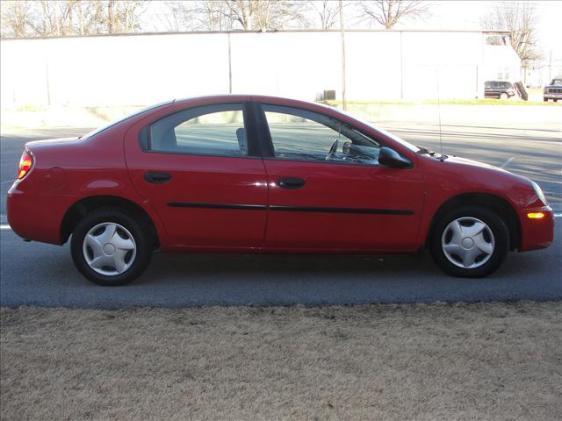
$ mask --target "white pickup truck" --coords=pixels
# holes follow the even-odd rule
[[[552,80],[550,84],[544,87],[543,94],[543,99],[546,103],[550,98],[556,103],[558,99],[562,99],[562,77],[560,77]]]

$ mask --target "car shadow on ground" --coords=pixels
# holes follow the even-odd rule
[[[346,273],[352,273],[358,275],[367,274],[375,272],[388,273],[395,271],[404,273],[431,270],[431,262],[421,255],[385,255],[381,256],[365,255],[321,255],[273,254],[207,254],[155,253],[149,272],[153,272],[164,278],[170,276],[175,277],[185,273],[197,275],[238,274],[243,273],[261,275],[285,275],[289,273],[298,273],[321,276],[340,276]]]
[[[181,279],[187,281],[194,278],[215,279],[219,277],[223,280],[230,278],[238,280],[242,277],[246,279],[259,279],[265,282],[269,281],[298,278],[311,280],[358,279],[367,279],[420,280],[425,278],[432,279],[454,279],[442,272],[433,262],[429,252],[424,252],[413,255],[306,255],[284,254],[207,254],[155,253],[151,265],[146,274],[136,283],[166,282]],[[541,257],[533,253],[520,254],[511,253],[502,267],[488,279],[503,279],[518,275],[537,273],[536,268],[541,266]]]

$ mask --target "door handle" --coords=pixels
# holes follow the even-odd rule
[[[170,173],[165,172],[161,172],[147,171],[149,172],[145,172],[144,177],[144,178],[146,182],[159,184],[168,182],[172,177]]]
[[[301,178],[293,177],[282,177],[277,180],[277,185],[280,187],[288,189],[295,189],[302,188],[305,184],[305,180]]]

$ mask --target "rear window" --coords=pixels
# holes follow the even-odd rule
[[[158,104],[147,107],[135,112],[120,119],[112,122],[106,125],[96,129],[82,136],[82,139],[88,138],[96,135],[110,128],[128,120],[141,115],[158,108],[164,105],[171,103],[173,101],[166,101]]]
[[[485,88],[488,89],[509,89],[513,88],[513,86],[511,82],[503,81],[486,81],[485,84]]]

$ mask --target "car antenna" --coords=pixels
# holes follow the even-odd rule
[[[436,68],[436,72],[437,78],[436,76],[437,91],[438,113],[439,134],[440,152],[440,161],[443,162],[444,160],[443,150],[442,133],[441,115],[440,102],[440,87],[439,80],[440,78],[439,67]]]

